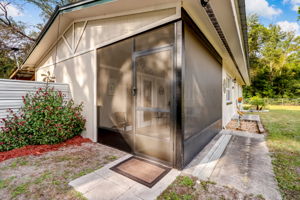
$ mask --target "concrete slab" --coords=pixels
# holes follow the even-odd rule
[[[259,115],[246,114],[242,116],[241,115],[241,120],[252,121],[256,121],[256,122],[260,121],[260,119]],[[239,116],[238,115],[234,115],[232,119],[235,120],[237,120]]]
[[[157,198],[168,186],[172,183],[181,172],[175,169],[172,169],[168,174],[155,185],[151,188],[149,188],[143,185],[139,184],[138,186],[134,187],[127,191],[130,193],[132,192],[133,193],[139,198],[145,200],[153,200]]]
[[[274,200],[280,200],[281,196],[278,189],[277,183],[275,180],[270,157],[268,149],[265,142],[264,138],[259,138],[233,135],[232,139],[222,157],[219,161],[209,179],[216,182],[219,184],[224,185],[235,188],[241,191],[249,194],[262,195],[267,199]]]
[[[76,190],[84,194],[91,190],[98,184],[102,181],[102,177],[93,172],[93,173],[88,174],[72,181],[68,184],[71,186]]]
[[[100,169],[96,171],[70,182],[69,185],[73,186],[76,191],[82,192],[83,196],[90,200],[103,200],[101,199],[109,200],[113,199],[124,200],[153,200],[163,192],[176,178],[181,172],[175,169],[173,169],[157,183],[151,189],[126,177],[119,174],[109,169],[113,166],[125,160],[133,155],[127,155],[113,162],[106,165]]]
[[[245,131],[239,131],[227,130],[223,130],[222,129],[221,134],[226,135],[232,135],[245,137],[254,138],[262,139],[265,138],[265,135],[256,133],[253,133]]]
[[[113,182],[109,181],[105,179],[102,179],[93,189],[88,192],[82,195],[85,195],[83,196],[90,200],[107,200],[116,199],[120,196],[125,192],[128,190],[118,185]]]

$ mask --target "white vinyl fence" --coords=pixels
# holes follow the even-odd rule
[[[5,118],[6,118],[8,113],[7,111],[10,107],[13,111],[18,111],[22,106],[23,105],[22,96],[25,96],[27,93],[34,92],[39,88],[43,88],[46,86],[46,82],[24,81],[14,80],[4,79],[0,79],[0,119]],[[66,99],[69,99],[71,96],[69,86],[68,84],[54,83],[49,83],[49,87],[54,87],[54,89],[59,90],[64,94],[66,95]]]

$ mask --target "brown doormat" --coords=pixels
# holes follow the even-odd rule
[[[130,157],[130,158],[120,163],[119,163],[111,168],[110,169],[129,178],[146,186],[150,188],[153,186],[168,173],[171,169],[171,168],[166,167],[156,163],[150,161],[135,157]]]

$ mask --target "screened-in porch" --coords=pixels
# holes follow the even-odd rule
[[[175,25],[174,23],[162,27],[116,43],[97,50],[97,72],[98,82],[97,97],[98,119],[98,140],[103,143],[146,157],[147,157],[171,164],[173,159],[173,144],[172,117],[174,113],[173,104],[173,89],[172,85],[174,80]]]
[[[130,152],[136,155],[152,159],[174,167],[180,168],[188,164],[195,155],[221,130],[222,119],[222,60],[208,41],[194,25],[192,20],[187,16],[182,20],[161,26],[143,33],[101,48],[97,50],[97,113],[98,141],[104,144]]]

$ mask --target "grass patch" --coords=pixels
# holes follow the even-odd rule
[[[83,194],[74,190],[72,190],[69,192],[71,196],[75,197],[77,199],[82,200],[86,200],[88,199],[84,197]]]
[[[272,162],[274,169],[275,174],[280,190],[284,199],[293,200],[299,199],[300,195],[300,186],[299,182],[300,178],[300,106],[269,106],[270,112],[268,113],[259,113],[259,114],[266,129],[268,131],[267,142],[269,148],[272,153]]]
[[[13,176],[6,179],[2,180],[0,180],[0,189],[4,189],[4,188],[8,187],[8,186],[15,177]]]
[[[179,181],[179,185],[189,187],[193,187],[195,184],[194,180],[191,178],[187,176],[184,176],[180,178]]]
[[[35,184],[40,184],[46,180],[53,177],[51,173],[52,172],[47,171],[45,172],[39,177],[32,182]]]
[[[95,168],[87,168],[89,169],[85,169],[81,171],[73,176],[72,175],[72,179],[75,179],[79,177],[83,176],[92,172],[95,171]],[[103,166],[101,166],[97,169],[99,169]]]
[[[1,175],[0,182],[0,199],[28,199],[32,200],[47,199],[81,200],[86,199],[80,193],[75,191],[68,183],[74,179],[92,172],[98,169],[111,161],[123,155],[123,153],[113,149],[109,150],[108,154],[102,154],[107,149],[101,145],[91,143],[90,145],[83,145],[75,148],[71,147],[67,147],[55,152],[39,155],[41,156],[26,156],[9,160],[2,163],[0,170]]]
[[[105,159],[109,161],[113,161],[117,159],[118,157],[117,156],[113,156],[109,155],[110,156],[105,156]]]
[[[217,183],[210,181],[201,181],[200,184],[205,191],[208,191],[208,187],[210,184],[214,185]]]
[[[17,168],[18,167],[27,165],[29,163],[26,159],[22,158],[18,158],[8,166],[10,167],[8,168]]]
[[[256,200],[261,199],[247,194],[244,194],[235,189],[224,186],[217,185],[215,182],[198,180],[197,178],[188,176],[178,176],[174,182],[156,199],[159,200],[194,200],[203,199],[210,200],[232,199],[236,199],[236,195],[240,197],[239,199]]]
[[[29,182],[22,184],[14,188],[11,194],[12,197],[14,198],[19,195],[28,193],[29,191],[28,189],[31,183]]]
[[[58,163],[61,162],[68,161],[72,160],[72,157],[67,155],[65,156],[57,156],[53,158],[53,161]]]

